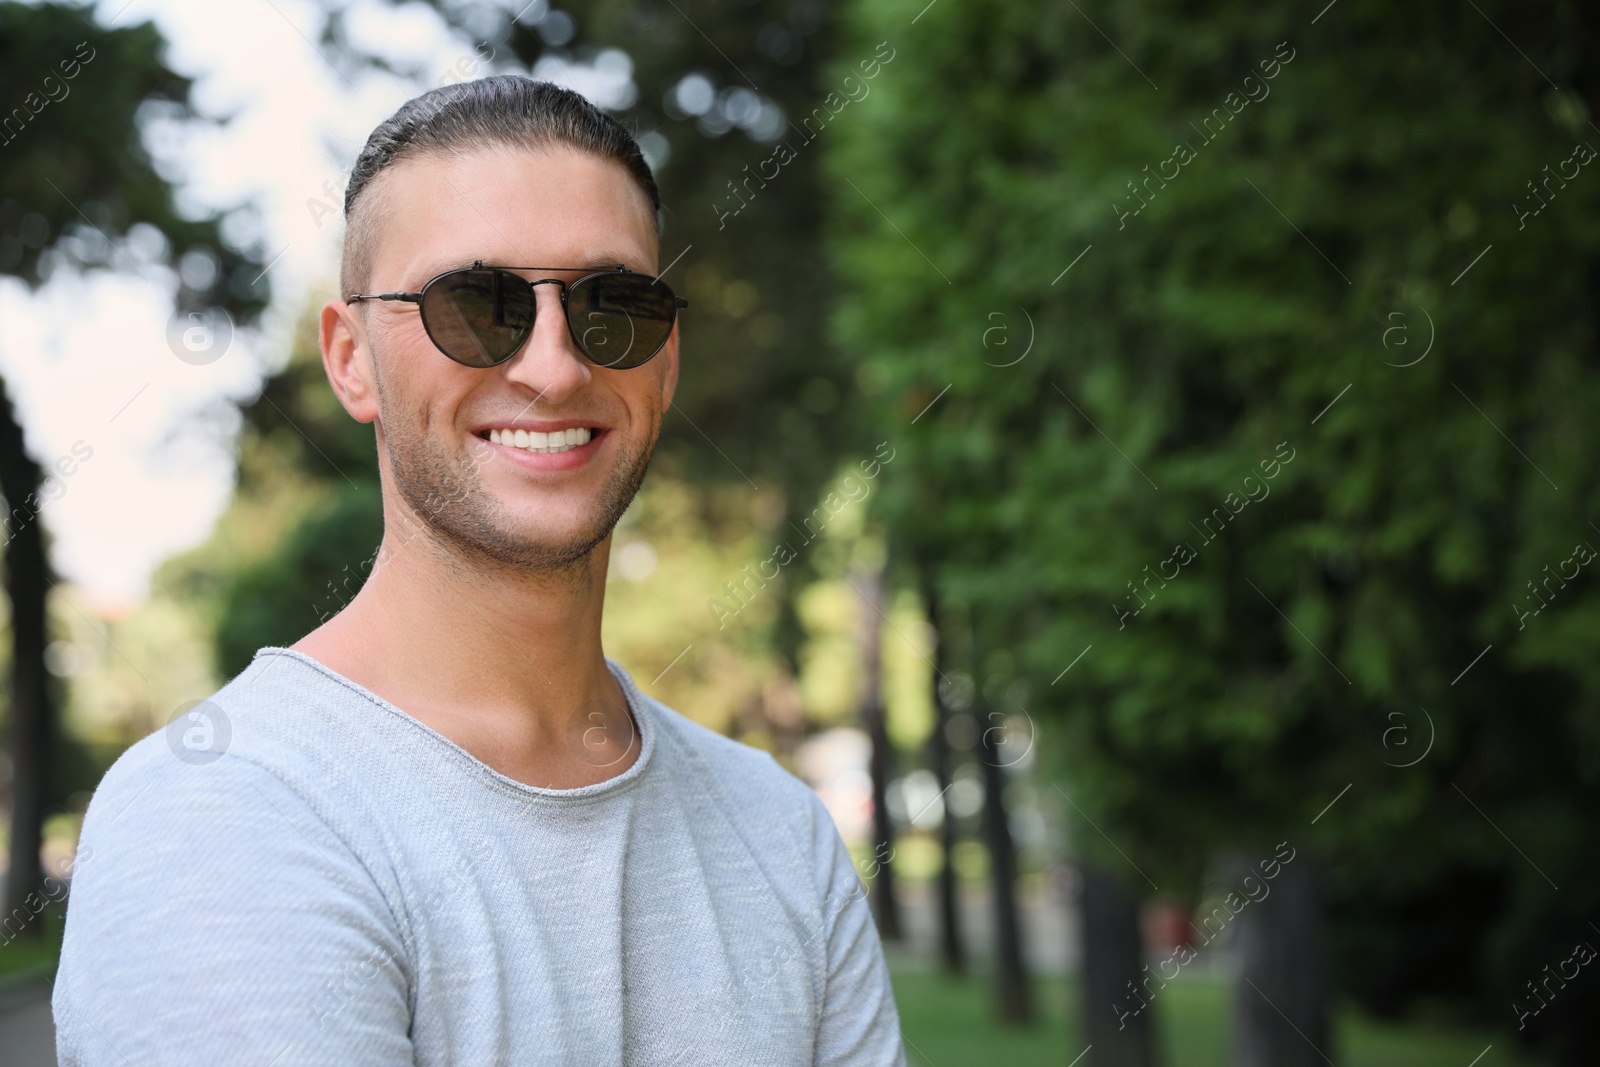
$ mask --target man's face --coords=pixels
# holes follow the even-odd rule
[[[522,350],[497,368],[479,369],[457,364],[435,348],[423,328],[416,304],[368,301],[364,330],[353,307],[343,309],[359,347],[368,351],[353,364],[370,370],[377,405],[345,403],[357,418],[372,409],[387,483],[439,538],[466,557],[531,570],[567,569],[607,537],[643,480],[677,376],[677,331],[650,363],[628,370],[607,369],[588,362],[575,347],[560,305],[560,286],[535,285],[536,315],[532,335]],[[658,263],[654,223],[644,194],[621,165],[561,147],[544,152],[503,149],[444,159],[425,157],[397,164],[378,178],[387,193],[367,292],[418,291],[433,275],[481,260],[489,266],[585,268],[572,271],[518,271],[523,277],[577,280],[588,269],[618,266],[653,275]],[[566,451],[537,453],[513,444],[491,443],[491,431],[520,429],[536,432],[587,428],[590,441]]]

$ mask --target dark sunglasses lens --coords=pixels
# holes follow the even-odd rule
[[[647,275],[618,273],[590,276],[573,285],[568,295],[568,315],[572,331],[585,355],[599,366],[618,369],[641,366],[658,352],[670,336],[676,317],[675,295],[664,283]]]
[[[465,269],[440,276],[427,287],[420,308],[424,327],[437,347],[453,360],[471,367],[490,367],[505,361],[523,345],[531,331],[534,318],[533,292],[525,279],[498,269]]]

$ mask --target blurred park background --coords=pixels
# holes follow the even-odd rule
[[[1599,43],[1587,4],[1342,0],[1259,5],[1097,0],[490,0],[0,3],[0,489],[6,500],[6,915],[0,922],[0,1040],[48,1060],[46,981],[65,905],[60,881],[88,795],[112,759],[236,673],[259,646],[290,644],[351,599],[382,533],[372,436],[335,403],[316,354],[315,313],[334,295],[344,177],[369,129],[420,90],[491,73],[526,72],[576,87],[635,131],[663,189],[665,278],[686,296],[682,381],[649,480],[614,536],[604,642],[647,692],[703,723],[766,750],[819,790],[858,857],[893,968],[910,1063],[1123,1067],[1591,1064],[1600,1031],[1600,857],[1600,600],[1592,591],[1600,428],[1595,323],[1600,274]]]

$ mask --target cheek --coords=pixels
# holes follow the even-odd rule
[[[645,390],[631,389],[624,391],[619,389],[609,405],[596,405],[592,410],[607,414],[612,428],[607,436],[613,462],[627,465],[635,457],[653,451],[662,423],[659,401],[652,403],[651,397]],[[656,389],[656,383],[649,383],[647,389]]]
[[[385,424],[390,437],[428,435],[453,427],[465,407],[464,400],[474,389],[488,387],[487,373],[455,364],[436,349],[417,322],[390,322],[373,331],[374,358],[377,370],[380,418]]]
[[[664,374],[658,372],[653,378],[649,388],[649,392],[640,399],[635,409],[640,412],[641,421],[651,440],[657,436],[663,421],[666,404],[664,390],[667,383]]]
[[[445,360],[430,340],[415,314],[408,318],[392,317],[380,323],[375,323],[370,333],[370,340],[376,360],[391,383],[421,374],[426,374],[433,369],[433,360]]]

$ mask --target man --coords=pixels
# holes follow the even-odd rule
[[[54,1000],[62,1064],[780,1065],[905,1063],[880,944],[850,858],[817,796],[765,754],[712,733],[644,695],[600,646],[609,535],[642,481],[679,373],[678,299],[659,278],[659,193],[635,143],[621,126],[569,90],[506,75],[437,89],[410,102],[372,133],[349,180],[341,298],[322,308],[320,338],[328,380],[351,417],[376,424],[385,534],[371,577],[345,610],[289,648],[268,648],[208,701],[129,750],[108,773],[87,810]]]

